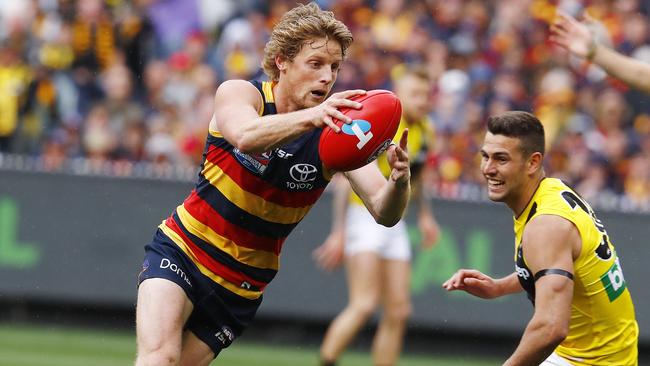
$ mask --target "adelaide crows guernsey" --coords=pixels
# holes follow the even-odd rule
[[[568,336],[555,350],[557,354],[569,360],[576,365],[637,365],[637,349],[638,329],[631,297],[624,278],[620,261],[602,222],[598,220],[591,207],[570,188],[559,179],[545,178],[541,182],[531,200],[521,215],[514,219],[516,271],[521,284],[534,304],[535,294],[534,273],[531,272],[526,263],[522,239],[526,224],[535,217],[541,215],[557,215],[570,221],[578,230],[583,244],[578,258],[574,260],[574,290],[571,308],[570,326]]]
[[[192,260],[203,274],[230,291],[250,300],[259,298],[267,284],[274,278],[279,267],[279,257],[282,245],[288,235],[317,201],[329,182],[324,177],[323,166],[318,153],[319,139],[322,129],[314,129],[285,145],[261,154],[247,154],[234,147],[217,131],[209,131],[197,184],[190,194],[171,216],[160,225],[160,229]],[[271,82],[251,82],[259,90],[263,103],[259,115],[277,114],[275,106]]]

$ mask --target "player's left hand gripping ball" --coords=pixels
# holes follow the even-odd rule
[[[320,136],[319,153],[322,161],[327,168],[337,171],[347,171],[357,169],[373,161],[388,148],[399,126],[401,115],[401,104],[398,98],[392,92],[385,90],[372,90],[364,94],[351,99],[363,104],[360,110],[352,109],[341,109],[341,112],[352,119],[351,124],[346,124],[341,121],[336,121],[342,132],[337,133],[327,126]]]

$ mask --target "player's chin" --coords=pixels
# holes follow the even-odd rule
[[[322,96],[309,93],[305,99],[304,100],[305,108],[309,108],[314,107],[320,104],[326,99],[325,95]]]
[[[492,201],[496,202],[500,202],[503,201],[504,195],[503,193],[499,192],[495,192],[488,189],[488,198]]]

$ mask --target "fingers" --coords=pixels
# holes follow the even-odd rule
[[[552,34],[566,34],[568,31],[565,23],[558,21],[551,25],[550,30]]]
[[[361,109],[363,105],[360,103],[353,100],[342,98],[335,98],[328,101],[336,108],[342,108]]]
[[[363,95],[366,94],[366,90],[360,89],[351,89],[353,90],[348,90],[332,94],[332,97],[335,97],[344,99],[348,99],[355,96],[359,95]]]
[[[410,164],[407,145],[408,145],[408,129],[405,129],[400,139],[399,146],[392,144],[387,151],[389,164],[392,170],[390,176],[392,181],[396,182],[410,179]]]
[[[326,245],[322,245],[313,252],[313,257],[319,267],[325,270],[329,271],[335,269],[340,263],[341,259],[339,254],[330,247]]]
[[[395,147],[394,151],[396,159],[396,163],[401,162],[409,163],[408,149],[407,144],[408,143],[407,139],[408,134],[408,130],[405,130],[400,140],[400,144],[399,147]]]
[[[471,284],[477,284],[479,280],[482,280],[486,278],[480,271],[474,270],[461,269],[454,274],[451,278],[443,283],[442,287],[449,291],[456,290],[460,289],[463,290]],[[469,278],[469,282],[467,281]]]
[[[329,127],[336,133],[338,133],[342,130],[340,128],[333,120],[329,115],[326,115],[326,116],[322,118],[323,122]]]
[[[327,270],[332,270],[339,266],[342,263],[344,250],[343,233],[331,233],[323,244],[322,244],[312,252],[312,257],[320,268]]]
[[[401,150],[402,150],[407,153],[408,151],[408,128],[404,129],[404,130],[400,139],[400,145],[399,143]]]
[[[408,157],[403,150],[393,145],[392,148],[392,158],[389,154],[389,163],[391,170],[390,179],[394,182],[402,182],[410,180],[410,165]]]
[[[342,129],[333,121],[337,120],[347,124],[351,123],[352,119],[341,111],[341,109],[361,109],[363,105],[356,101],[347,98],[349,98],[358,95],[366,94],[366,90],[355,89],[332,94],[320,107],[325,115],[322,119],[324,124],[328,126],[337,133]]]
[[[312,258],[315,260],[319,267],[324,268],[326,267],[328,261],[327,260],[327,254],[326,247],[325,245],[321,245],[312,252]]]
[[[586,23],[592,24],[597,22],[597,19],[592,16],[587,12],[584,12],[583,16]]]
[[[557,15],[552,24],[553,27],[556,27],[565,28],[568,23],[572,18],[564,12],[558,11],[556,15]]]

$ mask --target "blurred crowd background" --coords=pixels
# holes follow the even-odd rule
[[[426,183],[435,195],[446,198],[468,198],[481,192],[480,158],[478,153],[487,116],[511,109],[532,111],[543,121],[548,135],[547,174],[563,178],[596,206],[650,211],[650,97],[631,90],[588,63],[574,59],[548,41],[549,24],[558,8],[579,17],[585,10],[601,21],[600,38],[622,53],[650,62],[649,4],[639,0],[319,0],[319,6],[332,10],[352,31],[356,38],[334,88],[391,88],[390,74],[402,63],[425,63],[432,75],[431,118],[437,135],[433,154],[427,159],[436,172]],[[55,171],[80,158],[89,166],[109,167],[113,174],[128,175],[142,161],[158,166],[188,166],[194,168],[199,164],[217,85],[228,78],[264,78],[259,66],[265,42],[274,23],[296,0],[0,0],[0,154],[36,157],[41,168]]]

